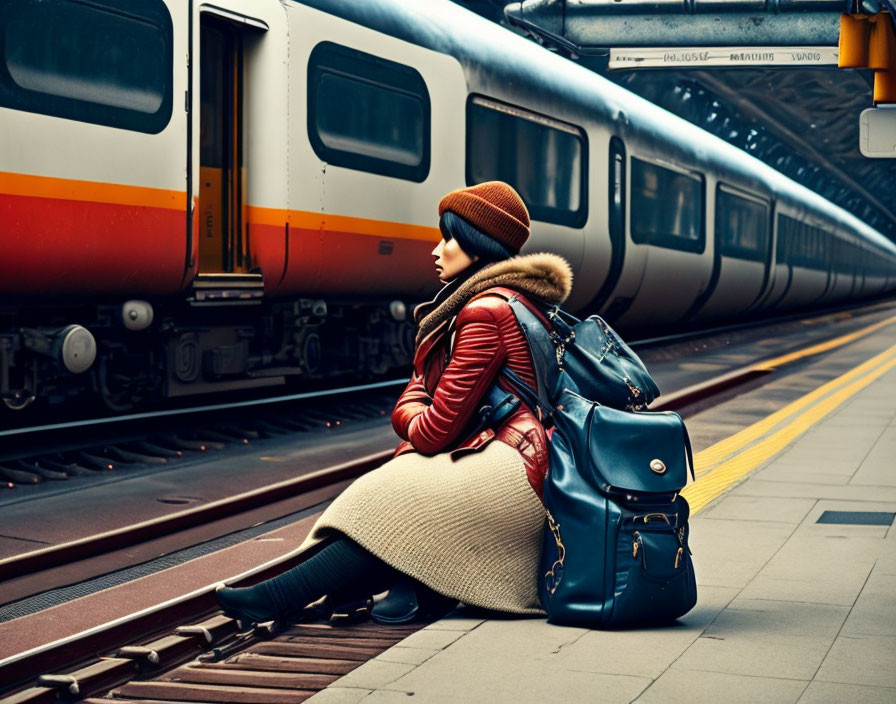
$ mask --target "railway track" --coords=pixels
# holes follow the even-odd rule
[[[99,474],[121,467],[149,467],[169,464],[189,456],[235,444],[247,444],[252,440],[337,427],[347,422],[384,413],[383,407],[406,380],[394,379],[376,383],[269,398],[72,421],[0,430],[0,478],[10,488]],[[249,412],[257,414],[247,419]]]
[[[275,635],[265,627],[240,634],[235,623],[216,612],[212,584],[178,599],[64,640],[0,661],[0,686],[20,690],[1,704],[22,704],[91,696],[107,691],[132,678],[161,673],[160,683],[115,689],[118,699],[200,700],[205,686],[237,687],[233,701],[256,702],[264,694],[264,701],[301,701],[329,681],[407,635],[412,629],[395,630],[365,625],[346,628],[331,624],[302,624]],[[14,560],[0,562],[0,580],[30,570],[37,571],[55,562],[77,559],[86,551],[96,554],[114,546],[151,537],[154,531],[177,531],[179,526],[211,519],[219,511],[224,513],[269,503],[276,495],[295,495],[358,475],[382,463],[390,453],[381,452],[298,478],[285,485],[263,487],[216,506],[197,507],[151,525],[135,526],[133,531],[87,539],[27,555],[16,565]],[[857,331],[811,345],[799,351],[758,361],[664,396],[662,408],[686,412],[726,392],[790,364],[849,341],[893,320],[884,308],[874,308],[880,320]],[[238,576],[229,583],[246,585],[287,569],[306,557],[292,554]],[[326,639],[333,658],[317,657],[309,638]],[[170,668],[192,659],[196,663],[171,673]],[[694,338],[678,339],[671,344],[688,344]]]

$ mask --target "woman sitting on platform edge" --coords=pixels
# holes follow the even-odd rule
[[[379,622],[404,622],[419,613],[413,589],[420,598],[419,615],[428,607],[445,611],[457,601],[473,606],[519,614],[541,614],[536,584],[545,513],[539,498],[549,462],[544,428],[530,409],[523,404],[496,428],[477,428],[479,407],[505,366],[533,387],[537,383],[528,344],[501,288],[509,289],[531,308],[562,303],[570,293],[573,273],[565,259],[549,253],[516,256],[529,235],[529,214],[519,195],[507,183],[490,182],[448,193],[439,203],[441,241],[432,252],[439,278],[446,284],[432,301],[416,307],[417,333],[413,375],[392,412],[392,425],[402,440],[391,461],[358,479],[325,510],[302,547],[328,540],[327,546],[283,575],[244,589],[220,588],[217,599],[227,612],[250,621],[295,619],[306,605],[328,594],[335,603],[391,589],[389,597],[375,606],[371,615]]]

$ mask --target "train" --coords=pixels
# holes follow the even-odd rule
[[[145,403],[210,393],[355,378],[377,378],[408,363],[414,348],[410,306],[438,290],[430,253],[438,237],[436,204],[448,190],[489,180],[504,180],[519,190],[531,213],[533,233],[524,251],[552,251],[567,258],[576,274],[569,310],[599,314],[625,329],[681,326],[877,297],[896,289],[896,245],[854,217],[747,154],[598,75],[448,0],[417,3],[394,0],[130,0],[0,0],[5,29],[0,64],[0,394],[8,409],[95,397],[117,412]]]

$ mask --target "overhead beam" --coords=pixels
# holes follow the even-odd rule
[[[771,130],[798,147],[801,153],[836,177],[843,183],[876,207],[882,212],[893,216],[892,205],[884,202],[846,172],[830,161],[822,152],[818,150],[799,132],[800,125],[787,126],[775,120],[745,97],[708,72],[694,72],[694,77],[713,92],[747,116],[762,122]]]
[[[575,54],[605,53],[609,47],[803,47],[838,46],[841,13],[849,12],[850,0],[524,0],[505,5],[506,21],[542,40],[556,44]]]

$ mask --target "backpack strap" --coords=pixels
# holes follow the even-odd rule
[[[549,322],[547,327],[542,320],[518,299],[511,299],[509,304],[526,339],[529,347],[536,378],[536,392],[539,398],[541,408],[549,415],[553,413],[553,396],[557,390],[561,366],[558,362],[558,348],[552,338],[554,332]],[[518,380],[514,387],[518,389],[523,380]]]
[[[488,289],[472,297],[469,301],[495,294],[507,301],[523,333],[528,345],[536,377],[536,389],[530,386],[511,370],[504,366],[499,375],[515,393],[506,398],[508,393],[495,384],[487,395],[487,405],[495,409],[512,403],[514,408],[518,405],[517,396],[543,419],[550,416],[554,409],[547,395],[548,384],[545,370],[540,362],[544,355],[533,349],[533,337],[551,346],[550,337],[551,323],[548,317],[523,295],[517,291],[506,287],[495,286]],[[495,422],[494,412],[488,415],[488,422]],[[481,412],[484,421],[487,414]],[[503,398],[503,403],[494,403]],[[486,412],[486,406],[481,410]]]
[[[682,426],[684,437],[684,441],[686,456],[691,477],[693,481],[696,481],[694,461],[691,443],[688,431],[685,423],[682,420]]]
[[[505,367],[501,372],[500,376],[504,379],[529,408],[533,409],[538,409],[540,418],[543,422],[551,417],[555,409],[553,405],[545,394],[539,392],[524,381],[516,374],[511,370]]]

